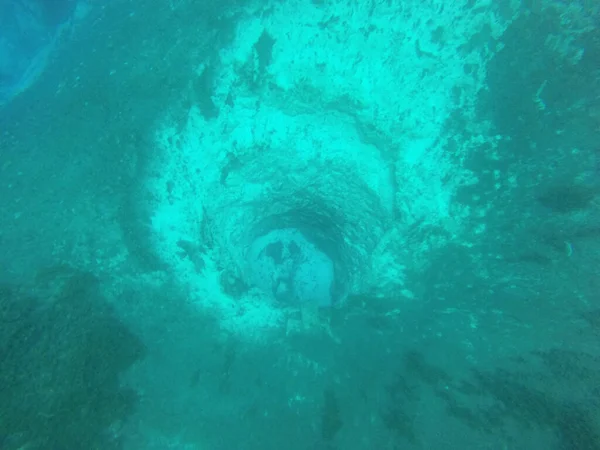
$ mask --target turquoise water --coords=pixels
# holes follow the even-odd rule
[[[4,0],[0,12],[0,449],[328,449],[527,449],[600,450],[600,7],[589,1],[476,2],[218,2],[137,0],[37,2]]]

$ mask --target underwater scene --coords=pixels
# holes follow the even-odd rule
[[[600,450],[600,1],[581,0],[0,0],[0,450]]]

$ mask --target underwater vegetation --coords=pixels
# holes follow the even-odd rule
[[[144,355],[144,346],[116,316],[100,292],[98,279],[89,274],[62,267],[46,271],[39,276],[34,291],[17,286],[0,286],[0,449],[104,449],[119,448],[119,429],[137,404],[134,391],[120,387],[119,374]]]

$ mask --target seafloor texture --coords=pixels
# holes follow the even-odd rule
[[[224,325],[234,332],[256,334],[271,327],[285,326],[285,312],[271,300],[281,296],[263,284],[279,283],[274,279],[256,283],[257,268],[251,248],[270,233],[299,233],[334,266],[330,294],[301,302],[308,304],[343,304],[347,297],[359,295],[412,297],[412,288],[405,278],[405,267],[419,265],[430,252],[448,245],[468,246],[484,228],[488,204],[471,207],[456,200],[457,190],[478,183],[478,176],[465,162],[468,155],[485,145],[493,153],[501,138],[490,131],[490,123],[476,116],[478,94],[485,89],[485,67],[495,53],[491,46],[463,48],[475,31],[489,26],[489,38],[500,37],[510,21],[496,12],[466,13],[462,4],[427,6],[417,3],[397,5],[335,4],[307,4],[299,1],[274,4],[267,15],[248,7],[236,18],[229,42],[195,69],[206,100],[192,105],[185,119],[172,124],[167,116],[156,135],[161,156],[151,165],[146,188],[152,197],[152,238],[160,257],[189,288],[192,301],[221,310]],[[230,282],[249,286],[238,298],[218,294],[215,280],[225,268]],[[179,257],[181,241],[202,248],[203,269],[198,271],[198,261]],[[303,271],[328,271],[315,253]],[[291,283],[289,297],[302,297]],[[292,266],[284,277],[295,277],[298,269]],[[427,228],[436,230],[435,237],[418,231]],[[458,125],[456,115],[467,123],[466,128]]]
[[[60,18],[40,6],[24,23],[0,30],[0,97],[0,264],[0,327],[0,449],[82,448],[256,450],[448,449],[600,450],[600,277],[600,11],[592,2],[516,1],[281,1],[253,2],[125,0],[65,2]],[[18,34],[43,29],[29,53],[10,47]]]

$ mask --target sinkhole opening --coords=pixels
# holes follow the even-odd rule
[[[299,230],[292,228],[276,229],[254,240],[247,255],[253,284],[281,303],[291,305],[313,304],[322,307],[329,307],[335,303],[334,295],[335,277],[334,264],[330,257],[304,236]]]
[[[342,304],[347,296],[348,290],[347,281],[348,277],[347,262],[344,257],[343,238],[334,226],[322,227],[323,223],[318,224],[310,221],[295,222],[288,217],[273,218],[255,229],[246,252],[246,279],[248,283],[260,289],[275,302],[284,306],[297,306],[312,305],[325,308]]]

